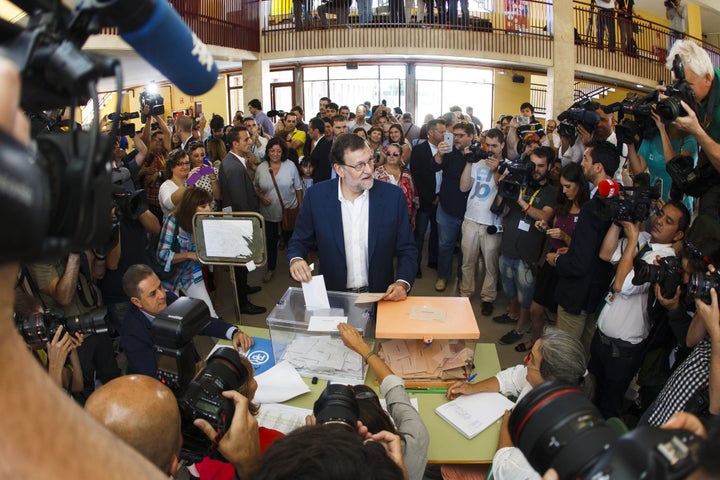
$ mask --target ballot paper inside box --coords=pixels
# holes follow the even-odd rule
[[[386,362],[394,373],[406,380],[406,386],[413,388],[420,388],[446,385],[460,379],[465,379],[473,367],[475,347],[480,334],[476,318],[469,300],[463,297],[411,297],[402,302],[381,301],[378,307],[376,337],[382,339],[378,353]]]
[[[359,354],[352,351],[343,345],[336,327],[337,321],[344,321],[356,328],[369,344],[373,346],[374,326],[374,311],[372,305],[354,305],[358,294],[328,291],[329,308],[306,307],[302,289],[290,287],[278,302],[267,318],[274,356],[277,362],[284,360],[292,364],[301,375],[310,378],[314,377],[347,383],[363,383],[367,372],[367,366]]]

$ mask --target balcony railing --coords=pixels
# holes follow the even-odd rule
[[[668,52],[675,38],[669,28],[638,16],[627,19],[616,15],[611,25],[615,32],[615,43],[610,45],[607,31],[604,32],[602,44],[598,42],[598,10],[585,2],[574,2],[576,58],[577,64],[611,70],[621,73],[656,80],[661,79],[670,80],[669,70],[665,66]],[[697,38],[687,37],[700,44],[709,54],[713,65],[720,66],[720,49]]]
[[[170,0],[171,4],[189,26],[205,44],[258,52],[260,51],[260,0]],[[117,28],[103,28],[101,34],[117,34]],[[172,45],[159,45],[158,48],[166,48],[173,49]]]
[[[471,1],[468,15],[463,16],[460,10],[455,18],[434,8],[428,12],[418,12],[416,8],[392,13],[386,0],[376,1],[369,16],[362,17],[355,6],[345,11],[324,10],[320,1],[294,2],[272,2],[271,12],[265,20],[263,30],[263,52],[267,54],[285,54],[301,50],[315,50],[331,52],[341,49],[353,50],[359,54],[370,54],[392,50],[408,53],[421,53],[433,50],[462,52],[466,54],[484,51],[492,52],[497,56],[510,55],[527,56],[549,64],[552,54],[551,48],[552,32],[546,28],[548,14],[551,10],[551,3],[538,0],[513,0],[517,10],[505,11],[506,0]],[[300,8],[302,14],[294,17],[292,7]]]

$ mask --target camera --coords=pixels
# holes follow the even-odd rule
[[[700,299],[707,304],[711,304],[710,290],[715,289],[718,294],[720,294],[720,272],[716,271],[707,275],[700,273],[692,273],[688,285],[688,293],[694,298]]]
[[[193,425],[194,419],[205,419],[218,433],[218,439],[222,437],[231,423],[235,410],[233,401],[222,396],[223,391],[240,389],[249,380],[250,374],[240,361],[239,353],[230,347],[224,347],[217,350],[208,358],[206,366],[190,383],[178,401],[181,413],[183,444],[180,457],[193,462],[198,462],[207,456],[221,458],[215,447],[203,432]]]
[[[515,200],[519,197],[522,188],[526,186],[532,179],[535,168],[535,164],[528,160],[515,162],[503,161],[499,166],[499,173],[503,174],[508,171],[508,175],[501,180],[498,185],[498,194],[504,198]]]
[[[647,220],[654,211],[653,202],[660,197],[660,189],[659,184],[648,188],[642,187],[621,187],[621,191],[625,194],[603,199],[603,205],[598,212],[598,216],[604,220],[611,220],[615,222],[629,221],[634,223]]]
[[[681,199],[683,194],[698,198],[706,194],[711,187],[720,183],[720,174],[708,159],[706,153],[701,149],[698,154],[698,161],[696,166],[691,156],[678,155],[672,158],[666,165],[666,170],[672,179],[671,198],[676,199]]]
[[[658,97],[657,90],[640,98],[634,95],[626,99],[621,102],[617,102],[603,107],[603,111],[608,114],[618,112],[619,116],[619,122],[616,126],[615,131],[619,142],[626,144],[635,144],[637,147],[642,139],[649,139],[657,134],[657,127],[652,119],[653,107],[657,103]],[[632,115],[633,119],[629,119],[624,115]]]
[[[665,0],[664,3],[664,5],[666,9],[674,8],[678,5],[677,4],[674,0]]]
[[[282,110],[270,110],[267,112],[267,116],[272,117],[276,117],[276,116],[282,119],[284,119],[286,115],[286,112]]]
[[[594,131],[595,126],[599,123],[600,117],[596,110],[601,107],[599,103],[587,99],[575,103],[567,110],[558,115],[558,120],[560,123],[558,129],[558,134],[566,136],[575,136],[577,126],[582,125],[584,129],[590,133]],[[563,122],[567,125],[563,127]]]
[[[108,331],[106,320],[107,311],[105,306],[84,314],[66,317],[62,317],[51,312],[39,313],[28,315],[20,315],[16,314],[15,319],[17,329],[27,344],[32,347],[41,347],[52,340],[59,327],[63,327],[66,334],[74,335],[78,333],[87,334],[103,333]]]
[[[541,474],[551,467],[555,469],[561,479],[589,479],[632,480],[646,478],[655,480],[684,478],[696,468],[701,440],[689,431],[681,430],[666,430],[650,427],[640,427],[621,436],[607,424],[595,406],[585,397],[580,389],[567,383],[550,381],[536,387],[517,403],[509,419],[509,431],[514,445],[518,446],[534,469]]]
[[[689,107],[694,109],[696,104],[695,95],[689,83],[685,77],[684,67],[680,56],[676,54],[673,63],[672,71],[675,79],[672,85],[667,86],[664,94],[668,97],[657,101],[656,110],[664,123],[669,124],[679,117],[688,115],[680,102],[682,99]]]
[[[674,297],[677,289],[682,283],[683,268],[679,258],[672,256],[669,256],[658,259],[658,266],[647,263],[640,258],[635,258],[633,265],[634,271],[634,276],[632,280],[632,285],[641,285],[645,283],[651,283],[660,285],[661,289],[661,293],[663,297],[669,299]]]
[[[477,142],[473,142],[470,146],[471,153],[464,155],[466,162],[471,163],[476,163],[482,160],[489,158],[490,154],[485,150],[483,144]]]
[[[120,123],[119,128],[117,135],[134,137],[136,133],[136,129],[134,123],[126,123],[128,120],[140,118],[140,114],[137,112],[124,112],[116,116],[115,112],[108,115],[108,119],[112,121],[117,119]]]
[[[149,111],[148,115],[142,114],[141,119],[141,123],[146,123],[148,116],[160,116],[165,114],[164,105],[164,98],[158,93],[151,93],[146,90],[141,92],[139,96],[140,112],[144,110],[145,106],[149,106]]]
[[[317,424],[332,425],[340,425],[355,431],[359,414],[359,407],[353,391],[349,386],[341,384],[328,384],[326,388],[314,404],[313,409],[313,413],[316,418]]]

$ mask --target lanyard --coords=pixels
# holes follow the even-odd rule
[[[531,207],[535,199],[543,187],[541,185],[533,194],[527,204]],[[522,190],[522,194],[524,198],[525,195],[526,187],[525,186]],[[527,212],[525,212],[525,216],[528,216]]]

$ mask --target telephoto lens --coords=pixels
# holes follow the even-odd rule
[[[354,394],[352,388],[346,385],[338,384],[328,384],[326,388],[315,403],[313,409],[317,424],[335,424],[355,430],[359,414],[359,408]]]

